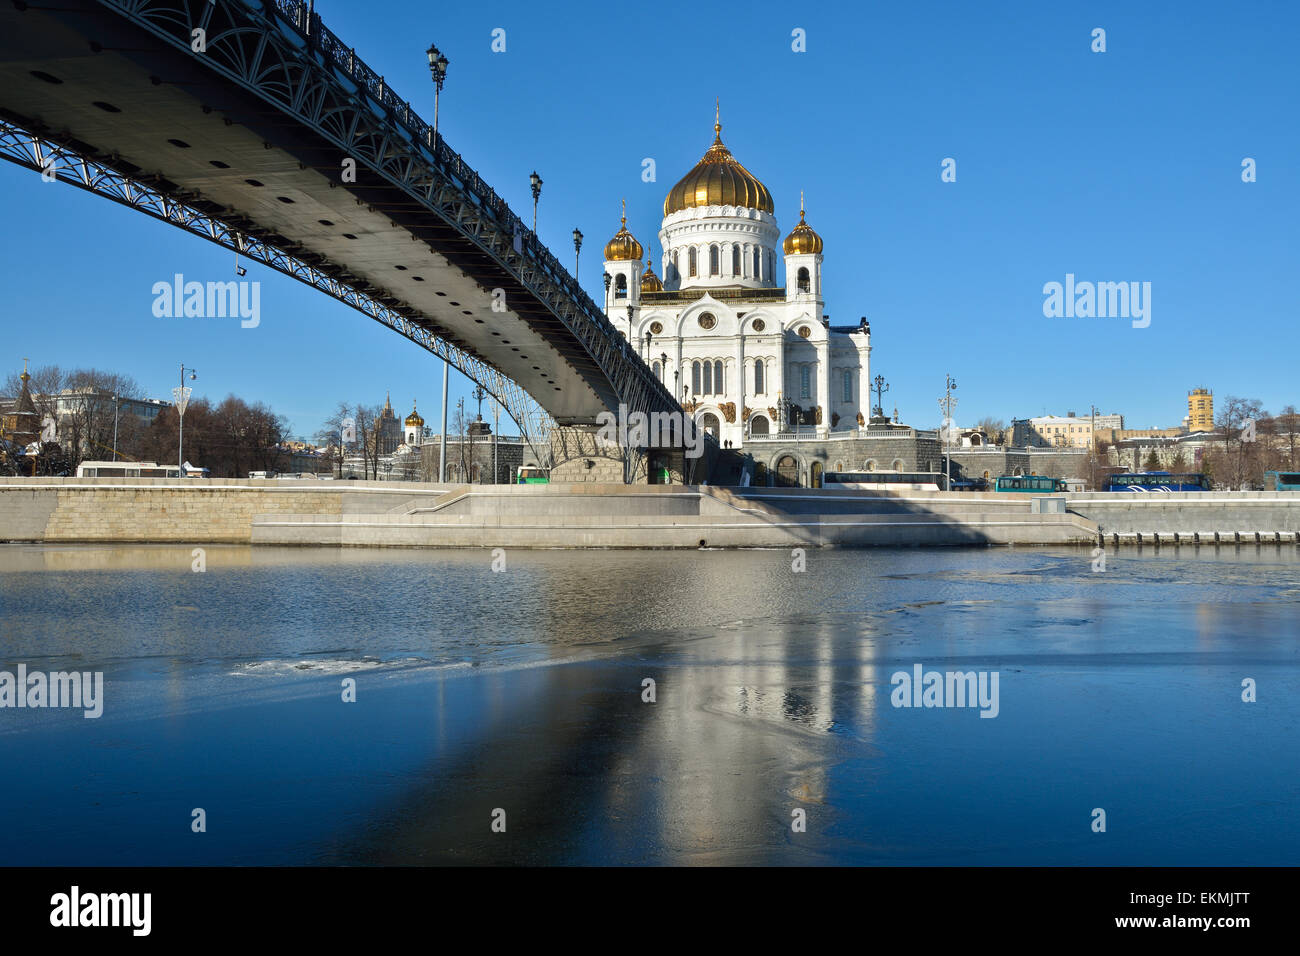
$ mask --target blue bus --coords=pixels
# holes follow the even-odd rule
[[[1284,472],[1270,471],[1265,473],[1266,484],[1272,490],[1279,490],[1300,491],[1300,473],[1294,472]]]
[[[1026,476],[1001,476],[996,479],[994,491],[1001,492],[1042,493],[1057,493],[1067,491],[1066,482],[1062,479],[1046,476],[1028,475]]]
[[[1116,474],[1107,476],[1103,490],[1110,492],[1160,492],[1167,493],[1189,491],[1195,492],[1212,490],[1212,484],[1208,476],[1203,473],[1175,474],[1165,471],[1151,471],[1149,472]]]

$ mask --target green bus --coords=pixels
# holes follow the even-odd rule
[[[1065,480],[1046,476],[1028,475],[1026,476],[1001,476],[996,479],[994,491],[999,492],[1042,493],[1058,493],[1067,491]]]
[[[548,470],[534,466],[522,466],[517,469],[516,478],[516,484],[520,484],[549,483],[549,474]]]

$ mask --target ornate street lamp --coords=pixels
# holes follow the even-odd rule
[[[426,52],[432,80],[435,86],[435,117],[432,136],[433,141],[429,144],[434,151],[435,161],[438,155],[439,135],[438,131],[439,119],[440,92],[446,77],[448,60],[432,43]],[[449,361],[444,360],[441,396],[442,400],[439,448],[439,482],[444,483],[446,479],[446,444],[448,412]]]
[[[186,367],[182,364],[180,368],[180,386],[172,391],[178,412],[178,469],[183,473],[184,458],[183,453],[183,418],[189,398],[192,393],[192,387],[185,386],[185,379]],[[196,369],[189,369],[191,382],[196,380]]]
[[[426,52],[432,80],[435,86],[435,120],[433,128],[434,143],[435,149],[438,136],[439,106],[440,94],[445,79],[449,60],[432,44]]]
[[[582,245],[583,235],[579,229],[575,227],[573,231],[573,236],[575,251],[575,278],[579,277],[579,260],[581,245]]]
[[[536,235],[537,225],[537,208],[543,181],[535,170],[530,174],[530,181],[534,207],[533,231]]]

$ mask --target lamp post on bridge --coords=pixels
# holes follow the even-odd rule
[[[446,77],[448,60],[432,43],[427,51],[427,57],[432,79],[435,86],[435,119],[433,127],[433,133],[434,141],[431,145],[436,149],[438,141],[438,129],[440,92]]]
[[[530,174],[530,182],[533,199],[534,210],[533,225],[533,232],[536,236],[537,228],[537,212],[541,189],[543,181],[535,170]]]
[[[435,161],[439,139],[438,129],[440,92],[445,80],[449,61],[432,43],[427,51],[427,56],[432,80],[435,86],[435,118],[433,130],[433,141],[430,145],[434,150]],[[444,359],[442,390],[442,403],[439,451],[439,483],[446,483],[446,443],[448,412],[448,395],[449,361]]]
[[[575,251],[575,269],[574,276],[578,281],[579,285],[581,285],[580,275],[579,271],[580,253],[583,237],[583,235],[579,229],[575,227],[573,231],[573,236]]]

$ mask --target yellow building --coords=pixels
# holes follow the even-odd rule
[[[1188,417],[1187,426],[1189,431],[1213,431],[1214,427],[1213,398],[1213,393],[1204,387],[1193,389],[1188,395]]]

